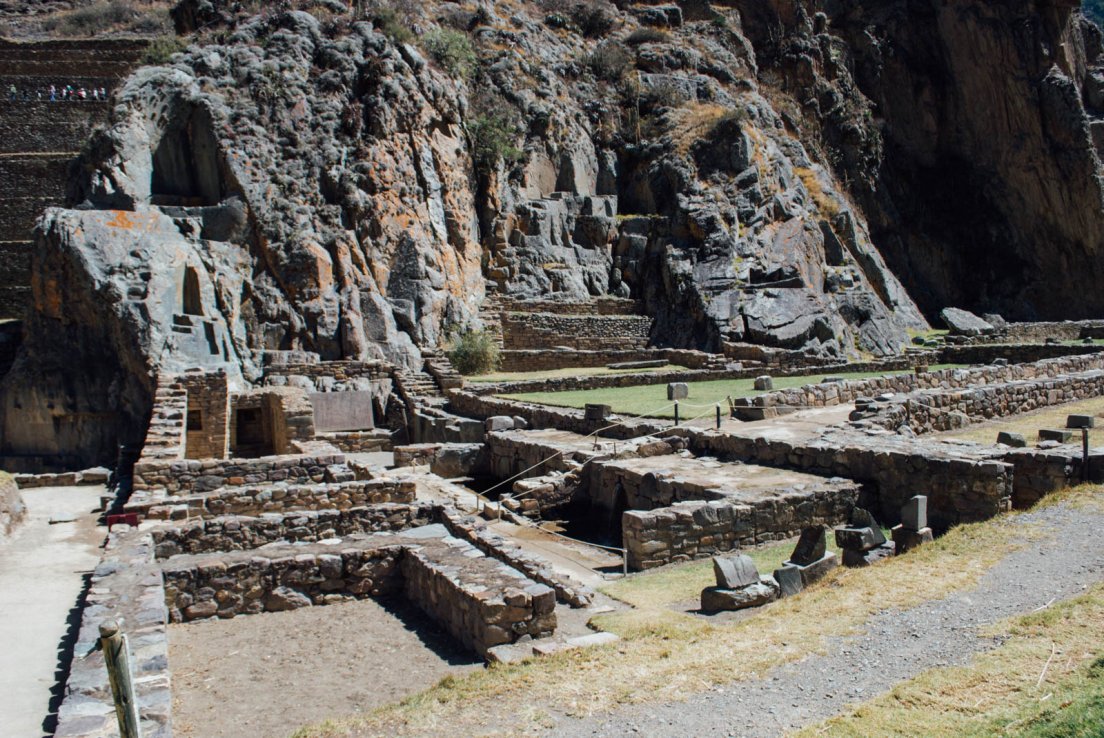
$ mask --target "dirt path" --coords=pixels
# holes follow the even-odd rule
[[[977,587],[903,611],[882,612],[869,620],[862,635],[835,640],[828,653],[778,668],[763,680],[734,683],[680,703],[630,707],[599,717],[582,720],[559,716],[549,734],[559,736],[734,736],[745,738],[778,736],[840,713],[849,704],[865,701],[930,668],[966,664],[977,654],[1000,645],[995,640],[980,637],[977,628],[1079,594],[1091,584],[1104,580],[1104,549],[1098,543],[1104,516],[1065,504],[1029,513],[1019,519],[1025,525],[1037,524],[1048,537],[1006,557],[985,575]]]
[[[0,632],[10,635],[0,653],[0,734],[25,737],[53,734],[54,719],[52,697],[60,692],[59,680],[68,668],[68,654],[58,651],[79,616],[72,612],[81,597],[86,575],[97,565],[106,529],[96,525],[97,514],[91,511],[98,506],[103,487],[40,488],[21,491],[28,510],[28,517],[9,542],[0,546]],[[74,520],[50,525],[51,518]]]
[[[482,667],[483,660],[460,650],[446,632],[407,602],[362,601],[222,620],[199,621],[170,627],[170,661],[173,671],[174,733],[182,738],[279,738],[292,734],[299,726],[367,711],[429,688],[443,677]]]

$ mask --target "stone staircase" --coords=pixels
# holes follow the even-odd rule
[[[104,88],[111,92],[139,64],[147,42],[128,40],[99,41],[79,40],[18,43],[0,40],[0,319],[21,319],[30,295],[30,260],[34,223],[46,207],[64,205],[69,167],[96,127],[106,124],[111,106],[107,101],[49,102],[48,87]],[[9,90],[14,85],[18,92],[16,101],[11,101]]]

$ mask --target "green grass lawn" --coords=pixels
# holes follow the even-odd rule
[[[519,382],[570,377],[581,377],[661,372],[688,371],[686,367],[673,364],[669,364],[662,367],[633,369],[610,369],[606,367],[593,367],[585,368],[581,367],[539,371],[523,372],[498,372],[477,376],[465,377],[465,382],[479,383]]]
[[[670,418],[674,416],[674,409],[666,398],[666,386],[661,384],[643,386],[552,392],[505,394],[504,398],[561,407],[582,408],[588,403],[609,404],[616,413],[626,415]],[[754,378],[690,382],[690,397],[680,403],[680,418],[687,419],[712,412],[718,402],[725,408],[727,397],[737,398],[750,397],[762,393],[754,390]],[[864,379],[888,375],[909,374],[911,369],[891,372],[815,374],[797,377],[775,377],[773,383],[776,390],[820,383],[826,376],[837,376],[851,380]],[[957,368],[963,365],[939,365],[931,369]]]

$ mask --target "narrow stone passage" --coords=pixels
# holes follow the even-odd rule
[[[50,721],[42,728],[51,710],[57,708],[51,701],[53,691],[62,689],[68,660],[60,648],[73,620],[79,624],[79,614],[73,610],[82,596],[85,578],[97,565],[106,529],[98,526],[95,509],[104,490],[102,486],[46,487],[21,490],[29,514],[8,543],[0,546],[0,632],[6,634],[6,644],[0,651],[0,720],[3,735],[31,737],[52,734]]]
[[[1038,526],[1045,537],[1004,558],[988,572],[977,587],[903,611],[883,611],[868,621],[861,635],[834,640],[824,656],[816,656],[775,669],[766,679],[733,683],[679,703],[630,707],[583,721],[562,716],[548,734],[559,736],[622,736],[644,734],[651,736],[740,736],[744,738],[769,738],[839,714],[847,705],[866,701],[931,668],[968,664],[977,654],[1000,645],[996,641],[978,636],[979,627],[1077,595],[1104,577],[1104,554],[1097,537],[1104,515],[1062,504],[1032,512],[1017,519],[1020,526]]]

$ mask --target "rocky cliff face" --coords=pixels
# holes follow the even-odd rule
[[[947,302],[1058,311],[1065,303],[1048,293],[1095,274],[1093,227],[1102,212],[1086,101],[1095,100],[1100,35],[1079,20],[1070,5],[1027,3],[807,2],[793,0],[655,5],[545,0],[531,4],[403,2],[401,13],[371,10],[363,20],[345,14],[342,1],[287,3],[252,15],[229,2],[187,0],[175,17],[184,28],[201,29],[169,66],[141,70],[118,96],[112,125],[87,147],[69,199],[78,210],[52,213],[41,224],[30,342],[5,386],[5,450],[36,443],[21,433],[22,418],[58,419],[102,410],[96,396],[126,386],[130,431],[143,425],[151,374],[174,361],[239,367],[243,381],[257,378],[266,351],[306,350],[334,359],[382,357],[399,363],[416,363],[419,347],[438,345],[451,332],[475,326],[489,290],[519,297],[636,297],[655,321],[655,344],[720,350],[727,341],[805,350],[820,355],[892,354],[927,323],[882,256],[884,252],[930,309]],[[114,246],[118,216],[149,225]],[[104,363],[93,380],[64,369],[92,356]],[[39,368],[59,368],[47,392]],[[69,443],[86,451],[94,442],[78,433]],[[67,341],[83,321],[88,340]]]
[[[830,164],[860,205],[879,250],[925,312],[932,316],[948,304],[1001,313],[1014,319],[1081,318],[1099,315],[1104,303],[1092,286],[1101,279],[1102,203],[1100,146],[1104,143],[1101,32],[1079,14],[1079,3],[1071,0],[1024,0],[996,3],[886,0],[825,3],[819,17],[813,4],[790,1],[759,3],[754,12],[745,11],[745,28],[759,52],[761,80],[784,91],[791,102],[786,116],[798,136]]]

